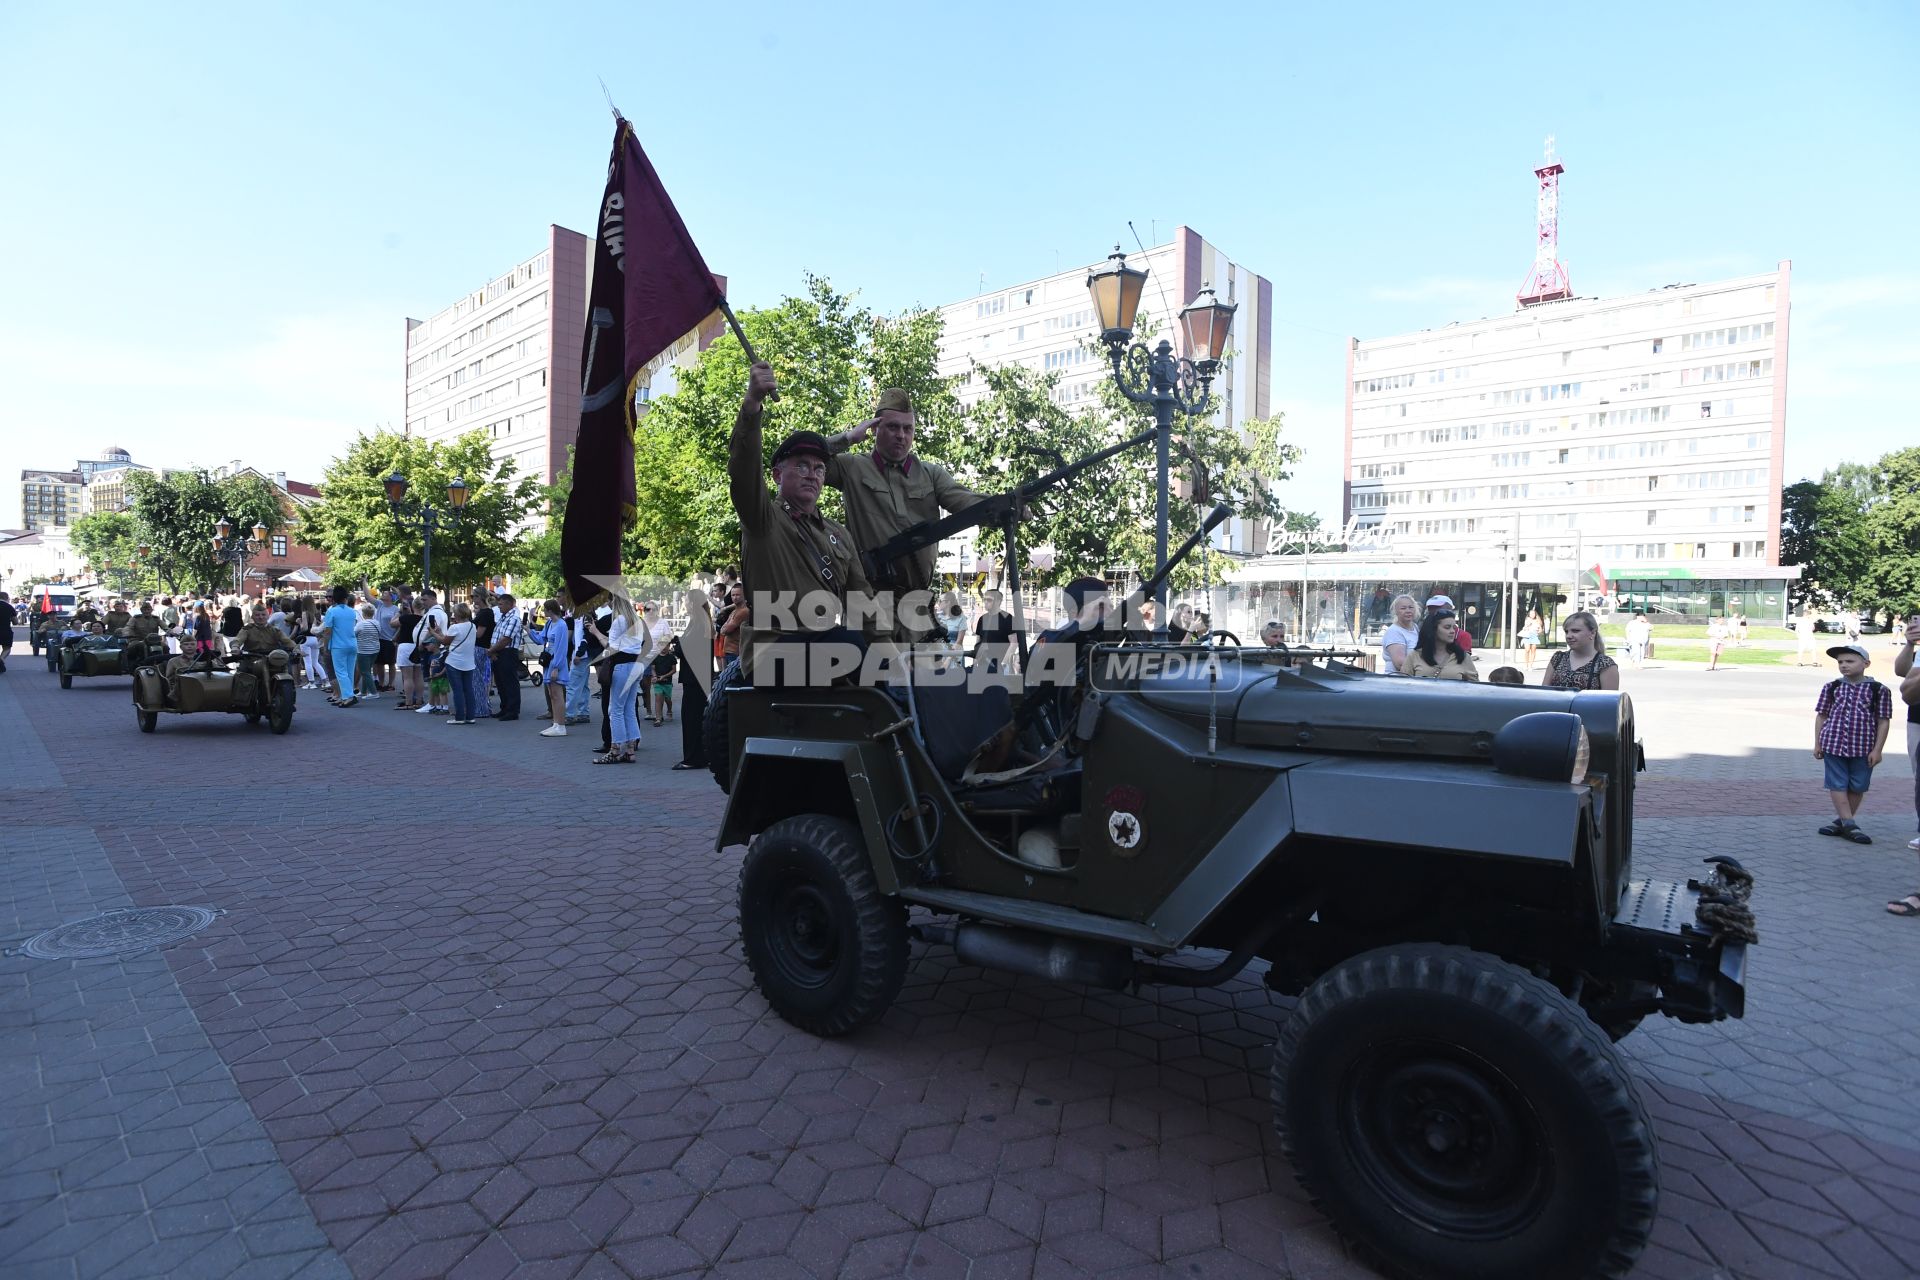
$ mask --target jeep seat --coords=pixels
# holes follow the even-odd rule
[[[914,684],[913,691],[918,727],[929,756],[938,774],[949,783],[959,783],[977,753],[998,735],[1012,727],[1012,703],[1006,686],[997,683],[971,689],[965,681],[953,684]]]

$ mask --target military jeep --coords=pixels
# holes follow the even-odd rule
[[[714,697],[731,796],[715,847],[747,844],[738,884],[742,945],[757,985],[778,1015],[815,1035],[844,1035],[882,1015],[901,988],[912,939],[952,947],[962,963],[1102,988],[1219,985],[1258,961],[1268,988],[1296,999],[1273,1052],[1274,1122],[1298,1178],[1340,1231],[1386,1271],[1412,1277],[1623,1276],[1643,1247],[1656,1214],[1658,1167],[1650,1119],[1614,1042],[1654,1012],[1691,1023],[1742,1015],[1751,876],[1730,860],[1685,885],[1633,877],[1633,788],[1642,757],[1626,695],[1374,676],[1338,651],[1225,649],[1196,666],[1192,646],[1104,642],[1071,626],[1047,643],[1072,645],[1074,681],[1066,689],[953,684],[951,674],[899,687],[729,687]]]

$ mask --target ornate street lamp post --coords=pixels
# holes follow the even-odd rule
[[[433,535],[443,524],[457,526],[464,518],[470,491],[465,481],[457,478],[450,482],[446,491],[447,508],[440,509],[406,496],[410,481],[397,471],[383,482],[391,516],[398,528],[420,534],[423,542],[423,588],[431,587],[431,560]]]
[[[224,517],[216,522],[212,546],[215,563],[235,565],[235,595],[245,596],[244,583],[246,562],[264,549],[269,530],[262,522],[255,522],[250,532],[251,536],[232,537],[233,527],[230,521]]]
[[[127,594],[128,583],[138,571],[139,566],[137,560],[130,564],[123,564],[115,560],[110,559],[103,562],[100,567],[103,573],[110,581],[114,594],[118,597],[124,598]]]
[[[1163,339],[1151,350],[1130,340],[1148,271],[1128,266],[1118,245],[1106,264],[1091,271],[1087,283],[1101,329],[1100,340],[1107,347],[1116,386],[1131,401],[1152,406],[1155,415],[1157,483],[1156,506],[1156,573],[1165,566],[1168,554],[1171,435],[1175,408],[1190,416],[1210,411],[1210,385],[1222,362],[1236,304],[1220,302],[1211,287],[1206,284],[1178,317],[1192,359],[1175,356],[1170,341]],[[1157,589],[1156,633],[1164,633],[1168,619],[1165,582]]]

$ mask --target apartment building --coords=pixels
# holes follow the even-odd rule
[[[1795,568],[1780,568],[1778,538],[1786,418],[1791,263],[1770,272],[1703,284],[1674,284],[1632,295],[1544,302],[1502,316],[1348,344],[1344,516],[1381,543],[1433,557],[1476,557],[1491,551],[1566,564],[1568,583],[1580,569],[1612,593],[1678,612],[1780,613]]]
[[[958,395],[964,407],[978,401],[986,389],[972,374],[973,366],[1017,363],[1060,376],[1053,395],[1061,405],[1077,405],[1096,395],[1099,380],[1112,374],[1095,341],[1099,333],[1085,282],[1095,262],[942,306],[943,331],[938,371],[959,380]],[[1270,414],[1272,283],[1238,263],[1190,228],[1179,226],[1170,241],[1129,255],[1130,264],[1149,270],[1141,307],[1142,320],[1150,316],[1160,336],[1179,342],[1177,315],[1206,284],[1222,299],[1238,303],[1231,339],[1233,358],[1212,386],[1219,421],[1238,424]],[[1234,519],[1215,533],[1215,546],[1250,553],[1264,552],[1268,532],[1263,522]]]
[[[445,441],[479,430],[487,434],[495,460],[513,458],[520,472],[552,484],[564,468],[578,427],[580,360],[592,244],[588,237],[553,224],[540,251],[423,320],[405,320],[405,418],[407,434]]]

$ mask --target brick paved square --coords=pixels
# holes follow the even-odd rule
[[[920,945],[901,1000],[881,1024],[842,1042],[815,1041],[772,1017],[748,981],[731,913],[738,853],[709,847],[722,798],[704,775],[668,772],[678,746],[652,732],[636,769],[591,769],[584,737],[542,741],[529,727],[485,724],[455,736],[430,718],[304,703],[286,738],[207,718],[171,720],[142,737],[116,681],[58,684],[22,661],[0,679],[0,809],[13,815],[0,911],[8,941],[113,906],[195,904],[226,912],[204,931],[166,950],[115,962],[0,961],[0,1270],[11,1275],[662,1276],[1366,1275],[1295,1187],[1269,1126],[1264,1079],[1269,1044],[1288,1009],[1250,976],[1211,991],[1090,992],[974,970]],[[1651,1023],[1624,1042],[1656,1121],[1666,1176],[1662,1215],[1638,1277],[1910,1275],[1904,1229],[1920,1206],[1920,1027],[1911,1016],[1920,931],[1880,907],[1918,884],[1903,764],[1883,768],[1863,819],[1881,842],[1859,848],[1813,835],[1824,803],[1804,745],[1815,677],[1735,668],[1631,675],[1649,753],[1635,856],[1647,875],[1687,875],[1708,852],[1732,852],[1758,872],[1762,944],[1751,953],[1748,1019],[1707,1028]]]

